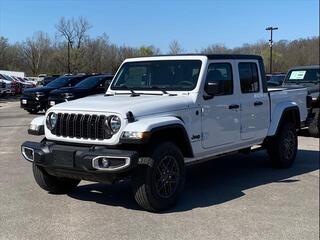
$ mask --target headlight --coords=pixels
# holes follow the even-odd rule
[[[57,122],[57,118],[58,118],[57,114],[52,112],[53,113],[49,113],[46,119],[46,125],[49,130],[53,130],[55,127]]]
[[[121,126],[121,122],[120,118],[116,116],[111,116],[113,117],[109,118],[108,125],[109,127],[112,131],[114,133],[118,132]]]
[[[148,138],[150,136],[150,132],[140,132],[128,131],[124,131],[121,136],[121,139],[132,139],[136,140],[135,139],[139,140]]]

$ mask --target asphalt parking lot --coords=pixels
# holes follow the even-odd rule
[[[258,152],[248,155],[237,155],[219,159],[188,169],[188,176],[185,190],[177,206],[164,213],[156,214],[142,211],[134,201],[129,182],[121,183],[111,186],[83,181],[75,191],[67,195],[58,195],[48,194],[37,186],[33,178],[31,164],[23,159],[20,153],[20,145],[24,140],[40,140],[42,138],[27,135],[28,124],[35,116],[27,113],[19,108],[19,102],[14,99],[0,99],[0,239],[150,239],[273,239],[319,239],[319,139],[303,136],[299,136],[299,150],[296,162],[292,168],[283,170],[271,168],[265,152]]]

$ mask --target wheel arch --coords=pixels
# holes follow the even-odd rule
[[[153,128],[150,132],[151,134],[149,140],[146,144],[157,144],[157,141],[171,141],[177,145],[180,149],[184,157],[194,157],[193,152],[191,144],[189,140],[188,134],[186,130],[183,125],[179,124],[175,123],[177,124],[171,124],[163,126]]]
[[[300,129],[301,127],[301,121],[299,107],[295,104],[291,104],[291,106],[287,106],[282,108],[280,112],[279,109],[276,109],[268,131],[268,136],[273,136],[277,134],[281,126],[284,122],[289,121],[293,122],[295,125],[296,129]]]

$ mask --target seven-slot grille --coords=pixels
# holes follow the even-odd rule
[[[93,140],[97,139],[101,140],[105,139],[109,139],[112,137],[112,133],[110,129],[105,126],[105,122],[108,118],[106,116],[102,115],[77,114],[62,113],[57,113],[58,116],[56,126],[51,132],[53,134],[57,136],[76,138],[93,139]]]

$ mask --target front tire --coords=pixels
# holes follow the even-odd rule
[[[79,184],[80,180],[75,179],[63,178],[59,178],[48,174],[44,169],[39,166],[35,164],[33,164],[33,172],[35,180],[40,187],[45,190],[51,193],[59,194],[68,193],[70,192]]]
[[[274,167],[281,168],[286,168],[290,167],[293,163],[296,157],[298,144],[296,129],[294,124],[290,122],[283,124],[280,129],[276,136],[271,139],[270,140],[267,147],[267,151],[270,159]]]
[[[133,192],[136,202],[143,208],[153,212],[157,212],[169,208],[175,204],[183,188],[185,180],[185,168],[183,155],[178,147],[174,143],[168,142],[164,142],[153,148],[149,157],[140,158],[138,166],[133,176],[132,180]]]

